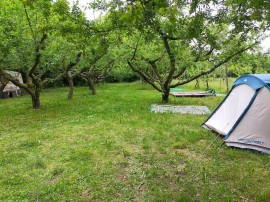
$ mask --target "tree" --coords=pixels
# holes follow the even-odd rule
[[[107,51],[109,47],[107,36],[107,32],[102,30],[104,23],[97,20],[93,22],[86,19],[85,15],[79,7],[78,8],[78,2],[72,6],[71,13],[66,15],[68,19],[65,20],[65,23],[60,31],[60,36],[62,43],[58,43],[57,51],[54,51],[57,58],[58,56],[58,63],[56,69],[58,70],[56,78],[50,81],[55,81],[65,77],[68,81],[69,85],[69,89],[68,100],[73,98],[74,85],[73,80],[76,77],[81,76],[86,82],[92,92],[92,94],[96,94],[95,83],[99,81],[107,72],[109,65],[101,66],[103,58],[107,55]],[[76,60],[71,59],[76,52]],[[61,54],[58,54],[60,50]]]
[[[231,17],[233,20],[233,24],[239,29],[249,29],[250,27],[251,26],[255,28],[260,28],[266,30],[270,28],[270,5],[268,0],[251,0],[247,1],[227,1],[226,4],[229,9],[230,9]]]
[[[41,39],[39,40],[41,41],[36,42],[34,55],[34,59],[33,63],[30,68],[29,68],[27,73],[22,71],[26,77],[26,84],[22,83],[17,79],[13,77],[9,74],[4,71],[3,68],[0,68],[0,75],[2,76],[9,81],[10,81],[16,85],[24,89],[31,95],[32,99],[32,104],[33,108],[37,109],[40,108],[40,91],[42,87],[44,84],[41,80],[40,75],[38,75],[34,73],[36,70],[40,62],[41,58],[41,54],[40,52],[43,45],[47,37],[47,34],[43,34]]]
[[[33,108],[40,108],[40,90],[43,84],[40,75],[36,74],[39,64],[40,66],[42,52],[45,47],[45,43],[48,37],[48,24],[44,22],[50,19],[46,12],[50,10],[51,3],[48,1],[33,3],[26,1],[21,2],[13,1],[2,1],[1,6],[0,15],[3,22],[1,25],[2,29],[1,35],[3,36],[2,46],[0,50],[1,51],[0,68],[0,75],[9,81],[13,82],[16,85],[26,90],[31,95]],[[3,70],[3,67],[10,69],[19,70],[26,78],[26,82],[25,84],[14,78]]]
[[[74,83],[73,81],[75,77],[79,75],[79,73],[77,72],[73,72],[78,69],[78,65],[81,59],[82,53],[79,46],[78,45],[78,41],[73,39],[74,40],[69,40],[65,37],[61,36],[61,31],[58,36],[54,36],[51,42],[50,43],[50,47],[44,56],[45,64],[48,64],[51,68],[53,77],[50,77],[45,80],[51,83],[64,79],[64,78],[67,79],[69,86],[68,99],[73,99],[74,87]]]
[[[55,71],[56,65],[58,63],[57,59],[64,56],[52,57],[57,55],[56,51],[52,54],[51,47],[58,46],[53,44],[62,43],[59,36],[63,35],[63,30],[67,27],[72,28],[72,22],[66,17],[70,15],[68,3],[64,0],[53,2],[49,0],[39,1],[9,1],[5,0],[1,2],[0,19],[3,19],[3,23],[1,24],[3,40],[0,49],[0,75],[12,82],[29,93],[32,99],[32,106],[36,109],[40,108],[40,94],[41,90],[45,84],[52,80],[52,78],[46,78],[47,71]],[[26,79],[24,84],[4,71],[4,68],[14,70],[21,72]],[[78,63],[81,54],[78,53],[74,63],[71,59],[67,61],[66,69],[69,70]],[[64,75],[68,75],[67,70]],[[72,30],[64,30],[67,32]]]
[[[230,74],[237,77],[244,74],[250,74],[248,73],[257,74],[262,74],[269,73],[270,69],[270,64],[269,55],[268,53],[254,52],[252,53],[244,53],[235,58],[228,64],[229,68]]]
[[[83,56],[84,57],[83,61],[81,65],[82,70],[81,68],[80,76],[84,79],[88,86],[90,91],[91,91],[92,95],[96,95],[96,89],[95,84],[105,79],[112,68],[114,64],[114,60],[112,57],[111,51],[109,45],[113,44],[109,44],[109,40],[107,34],[105,34],[102,36],[97,35],[92,38],[92,40],[89,40],[85,43],[87,44],[84,51]]]
[[[233,26],[233,20],[230,16],[231,9],[222,1],[188,1],[180,2],[175,0],[169,1],[165,0],[159,1],[144,1],[135,0],[131,1],[111,1],[108,6],[109,13],[108,17],[113,23],[123,27],[126,34],[123,38],[123,42],[129,49],[127,63],[132,70],[140,75],[143,79],[157,90],[162,93],[162,103],[168,103],[170,88],[185,84],[210,73],[234,57],[247,50],[252,48],[257,42],[254,37],[258,32],[256,28],[242,29]]]

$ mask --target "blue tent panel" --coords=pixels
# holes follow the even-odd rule
[[[238,85],[244,84],[248,85],[255,90],[256,90],[265,86],[270,90],[270,74],[247,74],[240,77],[234,82],[233,87],[237,86]]]

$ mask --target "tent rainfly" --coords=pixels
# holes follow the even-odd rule
[[[225,136],[224,139],[226,145],[240,148],[244,148],[256,150],[269,154],[270,154],[270,88],[270,74],[248,74],[240,77],[235,81],[230,92],[216,109],[205,122],[202,127],[216,132],[221,135]]]
[[[0,90],[2,86],[3,87],[4,87],[1,93],[0,91],[0,97],[4,98],[13,97],[17,97],[20,93],[20,88],[12,83],[13,82],[7,81],[2,77],[0,75]],[[9,71],[5,70],[5,72],[9,74],[13,77],[18,79],[22,84],[23,82],[23,81],[21,73],[13,71]]]

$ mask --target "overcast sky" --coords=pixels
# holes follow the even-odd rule
[[[85,9],[86,17],[89,19],[93,20],[97,18],[101,15],[101,12],[96,11],[92,10],[88,10],[90,9],[86,10]],[[266,38],[266,39],[262,41],[261,45],[263,50],[266,51],[270,48],[270,37]],[[79,2],[82,8],[83,8],[88,5],[87,4],[88,2],[89,4],[90,0],[79,0]],[[77,0],[68,0],[72,6],[72,4]]]
[[[101,12],[88,9],[85,10],[86,16],[87,18],[91,20],[93,20],[99,17],[101,13]],[[91,2],[91,0],[78,0],[80,5],[81,5],[81,8],[84,9],[85,9],[86,6],[87,8],[87,3]],[[75,0],[68,0],[68,1],[70,4],[71,5],[75,2],[77,1]]]

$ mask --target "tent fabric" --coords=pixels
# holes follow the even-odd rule
[[[238,143],[229,142],[227,143],[226,144],[226,145],[232,147],[236,147],[244,149],[250,149],[255,150],[268,154],[270,154],[270,149],[266,148],[253,145],[242,144]]]
[[[239,123],[231,133],[225,138],[225,142],[229,142],[240,143],[250,145],[257,145],[255,146],[270,148],[270,126],[269,122],[270,118],[270,109],[269,105],[270,101],[270,93],[266,88],[262,88],[258,94],[252,105]]]
[[[244,75],[240,77],[234,82],[233,87],[239,85],[244,84],[248,85],[255,90],[259,89],[265,86],[270,90],[270,78],[269,74],[247,74],[249,75]]]
[[[210,129],[220,134],[225,136],[224,139],[226,145],[235,147],[252,149],[255,150],[270,154],[270,126],[269,122],[270,118],[270,78],[270,74],[264,74],[262,75],[244,75],[238,78],[233,85],[231,91],[225,99],[206,121],[203,125],[204,128]]]
[[[249,103],[249,101],[252,97],[254,95],[255,91],[247,85],[241,85],[236,87],[232,90],[227,98],[214,114],[213,114],[211,118],[206,121],[205,125],[222,135],[226,136],[227,134],[233,126],[238,119]]]

